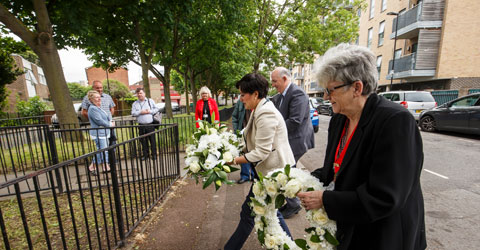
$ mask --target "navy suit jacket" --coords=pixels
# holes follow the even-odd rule
[[[314,133],[311,119],[310,118],[310,109],[308,101],[308,97],[304,91],[300,87],[295,84],[291,83],[282,102],[280,107],[281,94],[275,95],[272,99],[273,102],[282,115],[285,121],[287,127],[289,143],[296,159],[300,158],[309,149],[314,147]]]
[[[424,215],[424,203],[420,182],[420,178],[423,162],[423,149],[421,136],[414,118],[405,108],[373,93],[367,100],[360,119],[337,175],[334,191],[325,191],[323,197],[324,206],[329,218],[337,221],[337,239],[341,242],[337,249],[426,249],[426,241]],[[324,163],[324,167],[316,170],[312,174],[327,186],[334,178],[333,164],[336,150],[344,125],[347,118],[341,114],[335,114],[330,121],[328,132],[328,141]]]

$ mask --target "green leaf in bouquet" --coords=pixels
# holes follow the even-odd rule
[[[231,172],[234,172],[239,170],[240,169],[232,166],[229,166]]]
[[[314,191],[314,188],[312,187],[310,187],[306,190],[309,192],[310,191]]]
[[[289,164],[287,164],[284,169],[285,174],[290,178],[290,169],[291,169]]]
[[[303,250],[307,250],[307,244],[306,240],[302,239],[296,239],[295,241],[296,245],[302,249]]]
[[[200,157],[204,156],[203,153],[204,152],[195,152],[194,154],[195,156]]]
[[[268,194],[265,199],[265,203],[268,204],[270,204],[272,201],[272,199]]]
[[[235,183],[236,183],[236,181],[226,180],[223,181],[223,182],[229,185],[231,185]]]
[[[317,229],[314,227],[309,227],[311,228],[307,228],[304,230],[308,233],[311,233],[315,231]]]
[[[310,241],[316,243],[320,243],[321,241],[318,235],[315,234],[310,237]]]
[[[254,205],[263,207],[265,205],[263,205],[257,200],[253,197],[250,197],[251,200]]]
[[[277,196],[275,200],[275,208],[278,209],[282,206],[283,206],[283,205],[285,201],[285,196],[282,194],[281,194]]]
[[[227,180],[228,176],[227,178],[227,173],[223,172],[225,171],[220,170],[219,171],[215,171],[218,177],[222,180]]]
[[[264,180],[263,174],[259,171],[257,171],[257,172],[260,182],[264,183],[263,182],[263,178]]]
[[[284,242],[283,248],[284,250],[288,250],[291,248],[285,243]]]
[[[261,220],[264,226],[267,225],[267,221],[265,217],[266,216],[261,216]]]
[[[203,152],[204,157],[207,157],[209,153],[208,149],[205,149]]]
[[[210,185],[216,178],[216,175],[215,174],[211,174],[208,178],[207,181],[205,181],[203,185],[203,189],[204,189]]]
[[[339,244],[338,240],[326,229],[325,228],[325,232],[324,236],[327,241],[328,242],[333,245],[336,246],[340,245]]]
[[[274,172],[271,176],[271,178],[274,178],[278,176],[281,172],[282,171],[276,171],[278,172]]]
[[[215,122],[215,112],[212,112],[211,119],[211,123],[214,124]]]
[[[263,231],[259,229],[257,231],[258,239],[263,246],[265,243],[265,235],[264,231]]]

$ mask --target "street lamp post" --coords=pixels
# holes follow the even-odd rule
[[[392,15],[396,16],[395,28],[394,45],[393,53],[392,66],[391,74],[390,87],[390,91],[392,91],[393,85],[393,78],[395,70],[394,71],[395,61],[396,43],[397,39],[398,23],[398,17],[399,13],[397,12],[388,12],[387,15]]]

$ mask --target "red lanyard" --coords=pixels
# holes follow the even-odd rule
[[[343,131],[336,149],[334,164],[334,169],[335,177],[339,170],[344,158],[346,152],[350,142],[356,130],[357,126],[356,126],[345,145],[340,154],[339,156],[338,154],[342,140],[342,139],[345,135],[347,127],[347,122],[346,120]]]

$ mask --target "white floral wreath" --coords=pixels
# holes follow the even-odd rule
[[[286,198],[295,198],[298,192],[325,190],[321,182],[307,172],[294,168],[291,169],[288,164],[284,169],[277,169],[270,172],[264,178],[259,172],[259,180],[256,180],[253,187],[254,199],[252,196],[250,205],[255,216],[255,224],[254,228],[257,233],[260,243],[268,249],[334,249],[338,242],[335,237],[336,229],[336,222],[329,219],[324,209],[316,209],[308,210],[306,214],[306,218],[309,222],[311,227],[304,229],[307,232],[306,239],[302,239],[292,240],[281,227],[277,215],[277,209],[281,207],[284,203]]]

